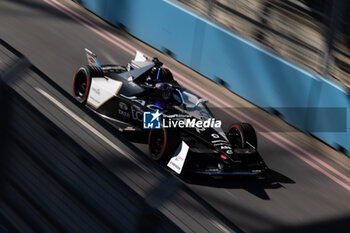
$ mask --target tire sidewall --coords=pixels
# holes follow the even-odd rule
[[[89,67],[85,66],[81,67],[80,67],[76,72],[73,79],[73,94],[76,99],[81,103],[85,103],[87,99],[90,88],[91,82],[91,73]],[[83,96],[82,97],[77,95],[77,90],[76,92],[77,84],[77,78],[80,76],[77,76],[81,73],[83,73],[86,79],[87,85],[86,84],[86,89]]]
[[[167,163],[174,154],[181,142],[181,139],[178,133],[174,130],[170,130],[162,128],[163,129],[154,129],[150,130],[148,140],[148,148],[151,158],[163,164]],[[152,152],[152,150],[151,146],[152,144],[152,140],[155,140],[154,136],[156,135],[154,134],[159,132],[162,132],[163,140],[163,144],[161,152],[156,158]]]
[[[250,148],[252,145],[256,151],[257,149],[257,140],[256,133],[253,127],[253,126],[248,123],[238,123],[230,126],[227,132],[228,135],[230,131],[235,129],[239,132],[241,139],[242,144],[241,142],[240,148]]]

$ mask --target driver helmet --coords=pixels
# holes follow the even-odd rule
[[[160,96],[163,100],[164,101],[168,101],[170,99],[172,91],[172,88],[171,84],[163,82],[159,82],[155,84],[155,88],[159,91]]]
[[[173,76],[169,69],[165,68],[161,68],[153,67],[151,71],[151,79],[155,82],[161,82],[168,83],[172,83],[174,80]]]

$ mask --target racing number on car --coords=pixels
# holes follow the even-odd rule
[[[231,145],[229,145],[227,141],[220,139],[220,136],[217,134],[211,134],[212,138],[217,139],[219,140],[213,140],[210,142],[214,145],[213,146],[220,148],[220,150],[222,150],[227,154],[233,154],[232,148]]]

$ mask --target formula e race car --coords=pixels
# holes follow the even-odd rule
[[[207,100],[201,98],[182,87],[173,77],[170,70],[163,67],[161,62],[156,57],[149,61],[141,52],[136,52],[135,58],[125,66],[117,65],[101,65],[95,54],[85,48],[88,61],[88,65],[80,67],[75,74],[73,80],[73,93],[76,99],[90,108],[122,131],[142,132],[147,134],[148,149],[151,158],[169,167],[179,174],[184,171],[190,171],[202,174],[215,175],[255,175],[263,173],[268,169],[265,163],[257,151],[257,139],[255,131],[251,125],[247,123],[232,124],[226,132],[221,129],[221,122],[216,120],[206,104]]]

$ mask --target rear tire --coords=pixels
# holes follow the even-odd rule
[[[181,142],[180,136],[179,135],[175,130],[157,129],[152,129],[149,134],[148,141],[148,143],[149,153],[152,159],[157,161],[161,163],[162,164],[166,164],[174,154],[176,150],[179,146]]]
[[[230,142],[233,148],[249,148],[254,147],[255,150],[257,150],[257,140],[256,133],[253,127],[248,123],[237,123],[239,124],[234,124],[229,127],[227,134],[228,139]]]
[[[104,77],[103,72],[100,68],[92,66],[83,66],[78,69],[73,78],[73,94],[76,99],[81,103],[85,103],[87,99],[88,94],[90,87],[91,81],[91,77]]]

